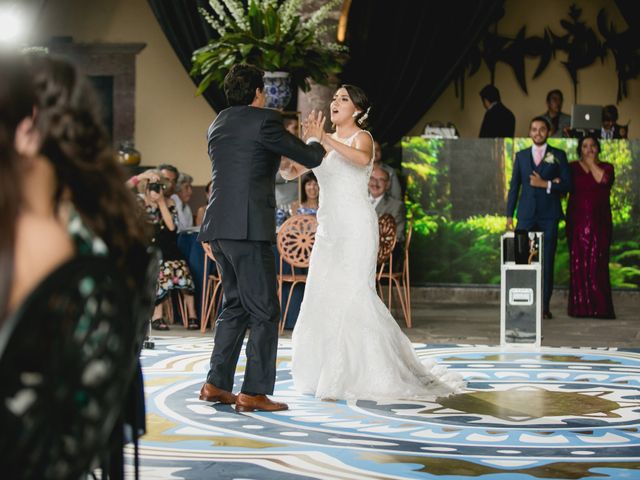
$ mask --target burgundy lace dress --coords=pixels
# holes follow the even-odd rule
[[[569,165],[572,171],[573,189],[569,198],[566,221],[568,242],[570,255],[570,282],[568,312],[569,316],[580,317],[615,318],[612,300],[609,270],[609,253],[612,235],[612,221],[610,201],[610,193],[614,178],[614,168],[610,163],[602,162],[598,165],[604,170],[604,175],[599,184],[590,173],[586,172],[578,162],[573,162]]]

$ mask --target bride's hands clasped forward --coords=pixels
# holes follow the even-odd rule
[[[305,121],[303,121],[303,138],[306,142],[310,138],[315,137],[321,144],[323,141],[325,133],[324,129],[325,117],[322,111],[318,111],[312,110]]]
[[[316,140],[322,144],[325,136],[324,128],[325,118],[324,114],[321,111],[317,112],[313,110],[302,124],[303,128],[303,140],[306,141],[312,138]],[[282,158],[279,169],[281,176],[286,180],[293,180],[310,170],[290,159]]]

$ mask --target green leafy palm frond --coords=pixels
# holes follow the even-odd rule
[[[348,48],[337,43],[322,41],[321,34],[326,30],[321,24],[341,0],[332,0],[316,11],[308,21],[301,22],[299,18],[302,0],[286,0],[280,3],[275,0],[250,0],[246,8],[237,0],[210,0],[210,9],[200,8],[200,13],[218,34],[218,38],[212,39],[205,46],[193,51],[191,75],[201,78],[196,94],[202,94],[212,83],[222,86],[225,75],[236,62],[252,64],[266,71],[285,71],[290,73],[293,85],[306,91],[310,88],[309,79],[321,84],[327,84],[330,77],[340,72]]]

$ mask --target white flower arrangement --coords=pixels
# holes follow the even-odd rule
[[[220,35],[224,35],[226,32],[225,24],[228,24],[228,15],[224,8],[230,13],[233,20],[240,28],[248,29],[249,25],[247,21],[243,6],[238,0],[209,0],[209,4],[212,9],[218,16],[217,20],[210,15],[202,8],[198,8],[204,17]],[[215,24],[210,22],[210,17],[214,20]],[[222,24],[218,23],[220,20]]]
[[[284,71],[290,73],[293,85],[306,91],[310,88],[309,79],[325,85],[330,76],[339,72],[347,49],[344,45],[326,40],[323,35],[329,28],[323,23],[342,0],[330,0],[306,19],[301,19],[301,8],[305,0],[248,0],[246,7],[238,0],[209,0],[210,9],[198,8],[201,15],[219,36],[210,40],[207,45],[193,52],[192,75],[201,77],[197,93],[201,93],[212,83],[222,85],[224,77],[232,65],[239,63],[253,64],[265,71]]]
[[[292,26],[302,4],[302,0],[285,0],[278,10],[281,20],[281,28],[283,33],[288,33]]]

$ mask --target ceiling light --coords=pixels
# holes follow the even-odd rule
[[[20,42],[25,35],[25,24],[24,19],[20,12],[12,5],[0,5],[0,44],[16,44]]]

